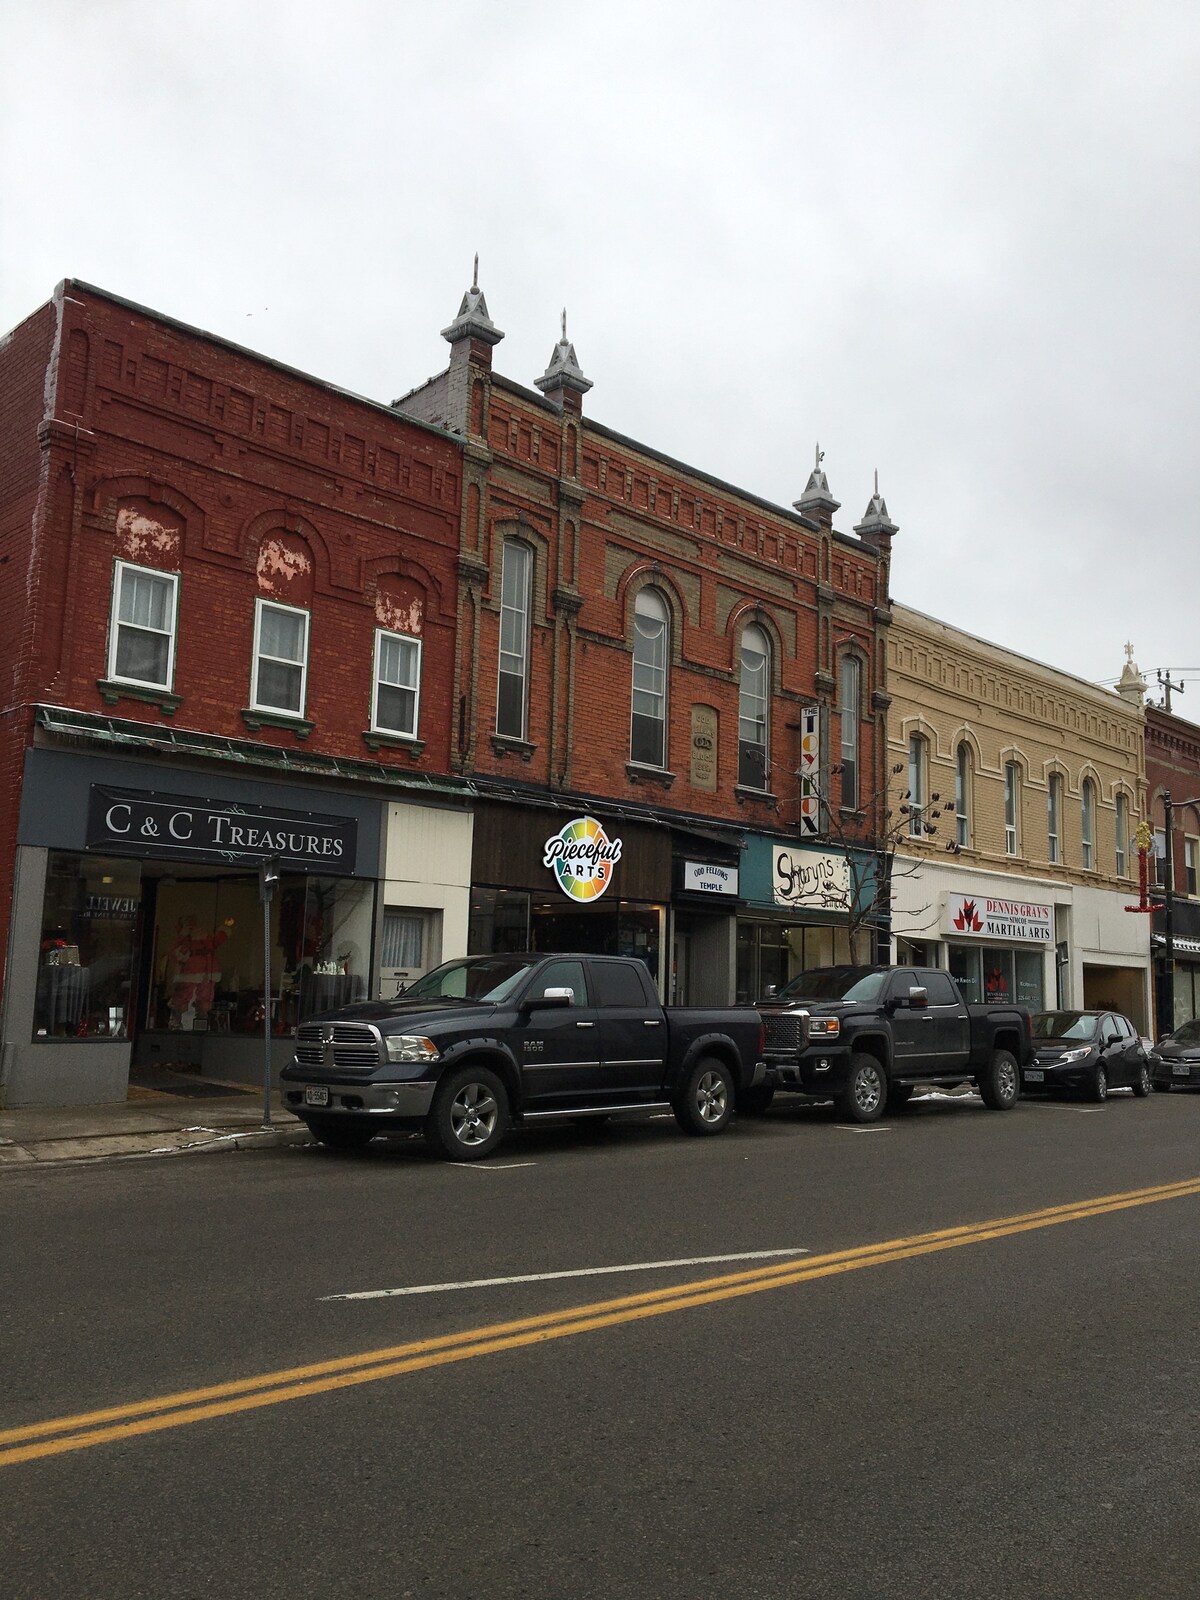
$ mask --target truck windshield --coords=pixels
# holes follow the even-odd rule
[[[870,1002],[878,998],[889,973],[860,967],[840,966],[821,969],[814,969],[800,974],[777,992],[776,999],[798,1000],[803,999]]]
[[[491,1002],[500,1002],[514,990],[530,969],[541,961],[543,957],[535,956],[509,956],[482,957],[451,962],[439,966],[415,981],[402,993],[401,1000],[428,998],[432,999],[447,998]]]
[[[1062,1039],[1091,1039],[1095,1037],[1099,1018],[1093,1014],[1074,1011],[1036,1013],[1032,1019],[1032,1029],[1034,1037]]]

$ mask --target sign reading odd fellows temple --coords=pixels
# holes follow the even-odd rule
[[[284,864],[338,873],[354,872],[358,825],[354,819],[243,804],[211,804],[201,799],[91,785],[86,840],[88,848],[114,854],[231,863],[257,864],[266,856],[277,856]]]

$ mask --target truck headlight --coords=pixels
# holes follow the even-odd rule
[[[810,1020],[809,1029],[810,1038],[837,1038],[840,1033],[840,1018],[819,1018]]]
[[[422,1036],[398,1035],[387,1035],[384,1040],[388,1061],[399,1063],[419,1063],[437,1060],[439,1056],[438,1048],[429,1038]]]

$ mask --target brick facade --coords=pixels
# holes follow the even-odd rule
[[[456,769],[477,779],[550,793],[598,796],[670,815],[698,817],[795,834],[798,826],[796,715],[803,704],[828,707],[835,737],[838,662],[848,650],[861,660],[860,747],[862,815],[846,819],[852,833],[871,830],[882,774],[890,531],[875,542],[833,531],[831,501],[789,513],[586,419],[581,396],[590,383],[570,383],[574,353],[564,337],[538,394],[492,372],[492,348],[499,338],[476,290],[450,329],[451,361],[448,371],[395,404],[463,433],[467,444],[459,561]],[[630,760],[633,614],[638,592],[654,588],[670,613],[667,756],[658,771]],[[534,554],[527,728],[524,739],[505,738],[495,730],[504,541],[522,541]],[[741,633],[752,622],[770,643],[769,769],[765,791],[737,782]],[[716,772],[696,758],[698,730],[716,720]],[[558,363],[569,379],[554,381]]]
[[[0,347],[0,604],[19,624],[0,651],[4,703],[0,732],[0,873],[11,882],[21,758],[32,737],[32,706],[45,703],[141,726],[188,729],[254,746],[367,764],[380,775],[446,773],[450,762],[449,688],[453,676],[462,447],[443,432],[79,283],[68,282]],[[108,671],[116,561],[179,574],[174,678],[164,693],[116,682]],[[309,612],[307,691],[302,716],[274,718],[250,710],[255,601],[262,596]],[[415,740],[369,738],[376,627],[421,639],[421,723]],[[8,907],[0,905],[0,950],[6,945]]]
[[[1161,837],[1165,831],[1164,793],[1169,793],[1172,801],[1172,878],[1174,889],[1172,908],[1173,972],[1165,971],[1165,919],[1162,912],[1155,913],[1152,925],[1155,938],[1158,1031],[1162,1035],[1200,1012],[1200,805],[1185,803],[1200,797],[1200,727],[1160,707],[1148,706],[1145,712],[1146,740],[1146,769],[1150,821]],[[1156,876],[1165,884],[1165,873],[1160,869]]]

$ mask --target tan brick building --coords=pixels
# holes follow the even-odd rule
[[[1138,862],[1132,839],[1146,806],[1143,712],[1120,696],[902,606],[895,606],[888,647],[888,738],[893,814],[902,830],[892,895],[895,958],[951,969],[973,999],[1016,999],[1033,1007],[1111,1005],[1125,1012],[1142,1031],[1150,1031],[1149,918],[1125,910],[1137,900]]]

